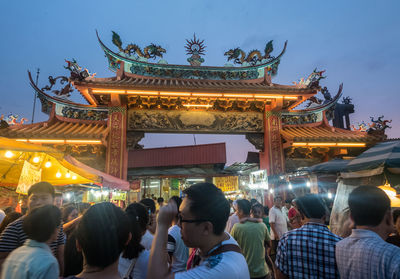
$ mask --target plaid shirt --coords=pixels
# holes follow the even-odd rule
[[[336,254],[337,262],[341,278],[348,279],[367,279],[371,278],[388,279],[400,278],[400,248],[384,241],[379,235],[372,231],[360,229],[353,229],[351,235],[338,243],[336,247]]]
[[[335,249],[336,243],[342,239],[331,232],[326,226],[318,223],[313,223],[309,222],[300,228],[288,232],[283,235],[279,242],[277,251],[276,264],[280,271],[290,278],[306,278],[310,279],[315,278],[340,278],[336,264],[335,255]]]

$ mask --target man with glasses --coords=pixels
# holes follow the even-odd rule
[[[180,207],[180,213],[178,216],[178,223],[181,228],[182,239],[187,247],[197,248],[199,253],[199,261],[194,264],[193,268],[183,272],[173,273],[169,271],[165,254],[165,248],[167,244],[168,229],[174,217],[178,213],[175,201],[170,201],[167,206],[161,208],[158,216],[156,233],[150,256],[147,278],[174,279],[202,278],[213,279],[221,278],[240,279],[249,279],[249,273],[246,261],[244,257],[241,253],[236,241],[227,233],[224,231],[230,212],[229,203],[223,194],[221,190],[211,183],[200,183],[192,186],[184,191],[185,197]]]

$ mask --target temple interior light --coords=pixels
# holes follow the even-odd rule
[[[46,169],[47,168],[50,168],[52,164],[50,160],[48,160],[45,164]]]
[[[56,174],[56,177],[59,178],[60,178],[62,174],[61,173],[59,170]]]
[[[74,139],[66,139],[68,140],[60,139],[16,139],[16,141],[23,142],[37,143],[62,144],[102,144],[101,140],[94,140]]]
[[[204,107],[208,108],[213,106],[210,104],[185,104],[182,106],[189,107]]]
[[[5,153],[5,157],[8,158],[12,158],[14,156],[13,152],[9,151],[6,151]]]
[[[37,163],[35,164],[39,163],[40,159],[39,157],[34,157],[33,159],[33,163]]]
[[[72,177],[73,180],[76,180],[77,178],[76,174],[75,176],[74,174]]]
[[[70,178],[71,176],[70,172],[68,171],[65,175],[66,178]]]
[[[311,187],[311,185],[310,181],[307,181],[306,184],[307,187]]]

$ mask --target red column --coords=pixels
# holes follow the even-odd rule
[[[126,116],[127,118],[126,108],[119,106],[111,107],[109,111],[108,126],[110,130],[108,138],[106,160],[106,172],[109,174],[122,179],[127,179],[127,161],[126,138]]]

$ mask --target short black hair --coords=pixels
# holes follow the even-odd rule
[[[171,200],[175,201],[176,205],[177,204],[178,211],[179,213],[179,208],[182,202],[182,199],[180,197],[176,196],[172,196],[169,200],[171,201]]]
[[[144,206],[138,203],[135,203],[128,206],[125,211],[130,221],[130,230],[132,237],[130,241],[123,251],[122,257],[126,258],[131,259],[137,258],[139,256],[140,252],[144,250],[144,247],[140,244],[141,240],[143,231],[142,224],[139,223],[143,220],[143,215],[141,219],[136,209],[142,209],[141,214],[147,215]]]
[[[55,231],[61,222],[61,212],[59,208],[53,205],[46,205],[33,209],[23,220],[23,229],[29,239],[32,239],[39,242],[44,242],[48,241]]]
[[[245,199],[240,199],[238,200],[237,201],[237,206],[238,210],[242,211],[244,213],[242,214],[248,215],[250,214],[251,206],[252,208],[251,202]]]
[[[395,209],[392,214],[393,216],[393,220],[395,224],[398,218],[399,216],[400,218],[400,209]]]
[[[262,212],[264,209],[264,208],[262,204],[258,203],[253,205],[252,204],[251,211],[257,210],[255,209],[259,208]]]
[[[298,208],[299,212],[301,212],[305,217],[310,218],[320,219],[328,213],[328,210],[324,202],[320,196],[315,194],[307,194],[304,196],[300,197],[296,199],[296,204]]]
[[[253,197],[250,201],[251,206],[253,206],[253,205],[258,203],[259,202],[255,199]]]
[[[144,198],[146,199],[143,199],[139,202],[142,203],[146,208],[150,209],[151,213],[155,214],[154,213],[156,212],[156,208],[154,200],[149,198]]]
[[[150,216],[149,215],[147,209],[143,204],[135,202],[135,203],[130,204],[126,209],[126,213],[132,215],[136,214],[135,215],[137,220],[140,228],[142,232],[145,232],[146,231]]]
[[[287,199],[286,198],[285,203],[287,203],[291,204],[292,200],[291,199]]]
[[[51,194],[54,199],[55,193],[55,191],[53,185],[47,182],[44,181],[33,184],[29,189],[28,192],[28,197],[32,195],[34,193],[47,193]]]
[[[230,212],[230,206],[228,201],[221,190],[211,183],[197,183],[188,188],[184,190],[184,193],[190,201],[190,211],[197,219],[201,219],[208,220],[212,223],[213,227],[213,232],[217,235],[221,235],[224,231]]]
[[[22,214],[14,211],[15,212],[9,212],[4,218],[0,225],[0,235],[8,225],[18,219],[23,216]]]
[[[275,196],[274,198],[274,202],[275,201],[279,199],[282,201],[283,200],[281,196]]]
[[[129,220],[125,213],[122,209],[109,202],[104,202],[93,205],[89,208],[83,216],[77,228],[77,240],[81,247],[87,264],[91,266],[104,268],[112,264],[117,261],[120,255],[123,250],[128,239],[130,230],[129,225]]]
[[[390,200],[384,191],[374,186],[359,186],[350,193],[348,200],[351,215],[355,225],[362,226],[378,226],[383,220],[385,215],[390,208]]]
[[[159,204],[163,202],[164,202],[164,198],[160,197],[157,199],[157,203],[159,203]]]
[[[264,213],[265,215],[269,215],[269,210],[268,206],[263,206]]]

